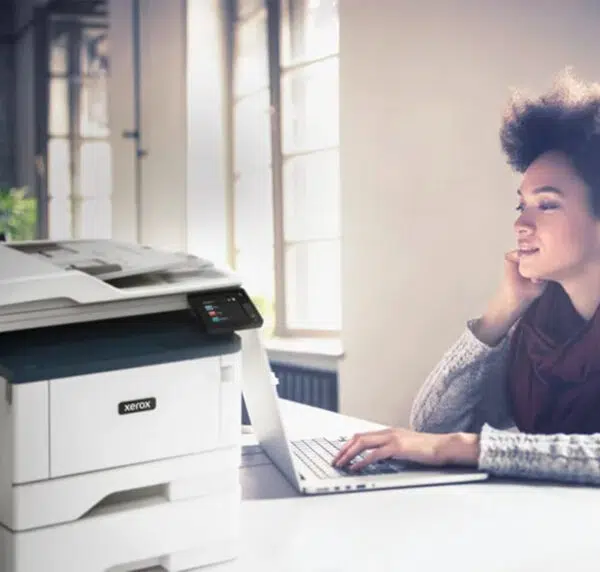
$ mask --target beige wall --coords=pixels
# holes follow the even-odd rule
[[[184,249],[186,245],[186,164],[185,23],[185,1],[146,0],[140,3],[139,27],[141,51],[140,63],[141,143],[147,155],[140,163],[141,192],[136,195],[135,182],[136,159],[133,139],[122,138],[123,131],[134,129],[132,16],[131,2],[114,0],[110,3],[111,65],[111,89],[110,104],[115,186],[113,197],[113,237],[125,240],[135,240],[151,246],[175,250]]]
[[[136,192],[136,165],[134,140],[122,137],[124,131],[131,131],[135,129],[134,101],[134,92],[133,39],[132,35],[133,19],[132,4],[131,0],[109,0],[109,42],[111,57],[108,85],[109,117],[111,135],[113,188],[112,193],[112,237],[128,242],[137,242],[139,233],[138,217],[136,213],[138,198]],[[120,57],[111,56],[118,53]]]
[[[411,0],[342,0],[340,4],[341,48],[341,149],[343,240],[343,347],[346,355],[341,364],[341,411],[391,424],[406,424],[411,401],[422,381],[463,328],[466,320],[482,311],[500,276],[503,252],[511,247],[517,178],[508,170],[498,144],[498,126],[510,85],[545,88],[559,69],[570,63],[583,77],[600,80],[599,39],[600,3],[593,1],[521,1]]]
[[[226,227],[230,205],[227,194],[227,142],[225,136],[226,109],[225,78],[226,58],[225,54],[224,25],[220,8],[221,0],[188,0],[187,5],[187,141],[187,203],[186,207],[187,245],[188,251],[221,264],[228,263],[230,233]]]

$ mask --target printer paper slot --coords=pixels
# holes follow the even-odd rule
[[[168,502],[167,492],[168,488],[168,483],[155,485],[133,489],[114,492],[109,494],[103,498],[85,513],[80,518],[89,518],[107,514],[146,507]]]

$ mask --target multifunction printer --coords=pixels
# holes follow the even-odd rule
[[[158,567],[170,572],[181,571],[236,558],[240,531],[241,355],[243,348],[239,330],[259,330],[263,320],[235,274],[201,258],[108,240],[70,240],[0,243],[0,572],[123,572]]]

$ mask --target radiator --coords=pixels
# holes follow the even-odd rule
[[[278,394],[282,398],[310,405],[332,411],[338,411],[338,379],[337,372],[278,362],[271,362],[271,367],[278,380]]]
[[[275,361],[271,361],[270,366],[278,381],[277,391],[280,398],[309,405],[336,412],[338,411],[338,377],[337,372]],[[245,405],[242,401],[242,424],[251,424]]]

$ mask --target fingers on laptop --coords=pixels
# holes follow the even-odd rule
[[[342,448],[332,463],[339,467],[346,465],[352,461],[356,456],[369,449],[373,449],[364,460],[358,461],[353,464],[352,468],[358,470],[359,468],[377,460],[382,459],[393,454],[390,449],[393,439],[393,434],[388,430],[358,434],[354,435]],[[371,459],[366,463],[367,459]]]
[[[388,458],[393,455],[394,451],[393,447],[389,443],[372,451],[366,455],[359,461],[353,463],[350,468],[351,471],[358,471],[370,464],[384,459]]]

